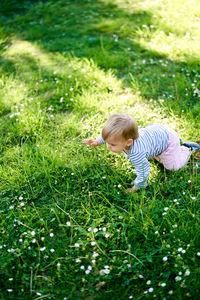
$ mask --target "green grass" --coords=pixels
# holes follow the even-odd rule
[[[28,1],[3,0],[0,5],[0,154],[1,241],[0,245],[1,299],[186,299],[199,299],[199,261],[200,257],[199,230],[199,159],[192,158],[186,168],[175,172],[168,172],[152,160],[149,187],[131,195],[125,194],[126,183],[133,181],[136,175],[133,166],[120,154],[115,155],[107,151],[105,147],[89,148],[81,142],[85,138],[98,136],[105,121],[111,113],[121,112],[133,115],[141,127],[154,122],[169,125],[178,132],[182,140],[198,141],[200,134],[199,118],[200,108],[199,96],[194,89],[199,88],[200,34],[199,25],[200,9],[199,0],[166,1],[129,0],[64,0]]]

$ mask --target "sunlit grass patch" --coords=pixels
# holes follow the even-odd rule
[[[170,126],[177,131],[183,142],[187,140],[199,141],[199,58],[198,1],[145,1],[94,0],[73,1],[69,0],[51,1],[17,1],[13,0],[3,6],[4,15],[0,15],[0,180],[1,214],[0,230],[1,271],[3,275],[1,299],[43,298],[50,299],[173,299],[198,298],[199,278],[199,160],[193,157],[186,167],[176,172],[169,172],[152,159],[148,187],[131,195],[125,191],[137,175],[134,168],[127,159],[119,154],[110,153],[105,146],[91,148],[82,143],[83,138],[98,137],[104,123],[111,113],[127,113],[135,117],[140,128],[152,123],[160,123]]]

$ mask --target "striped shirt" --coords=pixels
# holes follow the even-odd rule
[[[162,153],[166,149],[168,145],[169,137],[167,130],[163,126],[159,124],[151,124],[144,128],[139,128],[139,137],[133,141],[133,145],[130,148],[128,154],[124,151],[122,151],[126,158],[130,159],[130,160],[134,165],[137,175],[136,179],[133,184],[140,188],[147,186],[147,180],[149,175],[150,169],[150,165],[148,160]],[[98,139],[101,144],[105,143],[101,135]]]

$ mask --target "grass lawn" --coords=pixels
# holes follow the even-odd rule
[[[135,180],[136,174],[133,166],[123,155],[110,153],[105,146],[90,148],[81,142],[85,138],[98,136],[105,121],[112,113],[128,113],[136,119],[140,127],[156,122],[169,125],[178,132],[182,141],[200,141],[200,0],[60,0],[32,1],[2,0],[0,6],[0,195],[1,202],[0,235],[0,299],[65,299],[70,300],[85,299],[89,300],[160,299],[199,299],[200,273],[200,229],[199,225],[200,165],[198,157],[193,157],[186,167],[176,172],[169,172],[152,160],[148,187],[132,194],[125,194],[126,183]]]

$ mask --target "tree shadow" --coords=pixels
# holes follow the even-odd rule
[[[50,1],[31,4],[29,8],[26,4],[24,14],[16,13],[6,17],[5,27],[5,32],[18,38],[38,45],[41,49],[47,53],[60,53],[64,59],[67,54],[82,58],[92,59],[97,64],[99,68],[106,70],[112,69],[115,75],[123,82],[124,88],[132,88],[133,93],[139,92],[142,97],[144,102],[151,106],[150,99],[154,99],[158,105],[166,108],[181,116],[186,105],[191,110],[195,119],[199,111],[198,97],[194,93],[194,89],[191,85],[197,78],[197,65],[198,61],[194,58],[188,58],[188,67],[187,62],[175,61],[171,60],[168,56],[158,52],[147,49],[138,42],[138,32],[143,32],[148,41],[148,33],[145,29],[155,24],[153,14],[145,10],[128,12],[113,3],[101,1],[90,2],[77,0],[65,2],[61,1],[55,3]],[[180,27],[180,32],[176,32],[171,28],[166,28],[166,35],[171,31],[178,36],[183,33]],[[173,77],[175,72],[179,72],[178,78]],[[6,24],[16,24],[12,28]],[[20,25],[15,20],[23,22]],[[184,113],[184,117],[187,118],[187,113]],[[31,61],[25,63],[32,65]],[[25,1],[22,3],[31,3]]]

